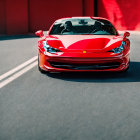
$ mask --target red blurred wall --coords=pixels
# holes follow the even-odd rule
[[[98,11],[97,12],[98,16],[105,17],[112,21],[113,24],[120,30],[140,30],[140,11],[139,13],[140,5],[140,1],[138,0],[133,1],[131,0],[0,0],[0,34],[25,34],[29,32],[35,32],[35,31],[40,29],[47,30],[53,22],[57,19],[62,17],[81,16],[94,16],[94,8],[96,5],[94,6],[95,1],[97,1],[97,7]]]
[[[29,0],[29,17],[30,30],[31,32],[40,29],[47,30],[50,26],[55,20],[63,17],[78,16],[82,16],[82,0],[55,0],[49,1],[51,0],[45,1],[47,0],[40,0],[38,3],[38,0]]]
[[[98,0],[98,16],[104,17],[109,19],[116,27],[117,29],[122,30],[139,30],[140,32],[140,10],[139,12],[140,6],[140,0]]]
[[[0,0],[0,33],[5,34],[6,32],[6,9],[5,0]]]
[[[86,16],[94,16],[94,0],[83,0],[83,15]]]
[[[28,1],[26,0],[6,0],[6,26],[7,34],[18,34],[27,33],[28,31]]]
[[[47,30],[55,20],[61,18],[65,17],[80,16],[88,16],[86,15],[93,16],[94,14],[93,5],[93,1],[95,0],[58,0],[60,1],[56,0],[50,1],[51,0],[45,1],[47,0],[40,0],[40,2],[37,1],[39,0],[29,0],[29,31],[32,32],[40,29]]]
[[[0,0],[0,34],[25,34],[29,32],[35,32],[35,31],[40,29],[47,30],[50,26],[56,19],[64,17],[79,16],[93,16],[94,14],[94,0]]]

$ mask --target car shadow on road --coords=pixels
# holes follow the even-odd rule
[[[76,73],[78,72],[74,73],[53,73],[47,74],[47,76],[57,79],[65,80],[66,81],[83,82],[103,82],[101,83],[106,82],[140,82],[140,62],[131,62],[130,64],[130,68],[127,72],[123,73],[105,72],[88,72]]]

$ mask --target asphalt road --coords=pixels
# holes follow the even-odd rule
[[[37,65],[7,84],[0,89],[0,140],[140,140],[140,44],[140,34],[134,35],[134,34],[130,36],[131,44],[131,61],[130,70],[126,73],[122,74],[110,73],[80,73],[54,74],[48,75],[40,73],[37,68]],[[14,68],[37,55],[37,38],[33,38],[29,36],[24,37],[13,37],[1,38],[0,43],[0,75],[1,75]],[[2,82],[11,77],[9,76],[2,80]],[[20,70],[14,73],[15,74],[21,71]]]

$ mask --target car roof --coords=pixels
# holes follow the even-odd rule
[[[69,17],[61,18],[55,21],[59,22],[58,21],[60,22],[64,20],[71,19],[100,19],[110,21],[108,19],[101,17],[97,17],[83,16],[79,17],[81,16],[77,17]]]

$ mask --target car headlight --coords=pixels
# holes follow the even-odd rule
[[[48,44],[47,43],[46,41],[43,41],[43,46],[44,48],[47,52],[52,53],[61,52],[61,51],[57,49],[52,47]]]
[[[108,52],[118,53],[121,53],[124,49],[125,43],[123,40],[122,43],[119,47],[115,48]]]

